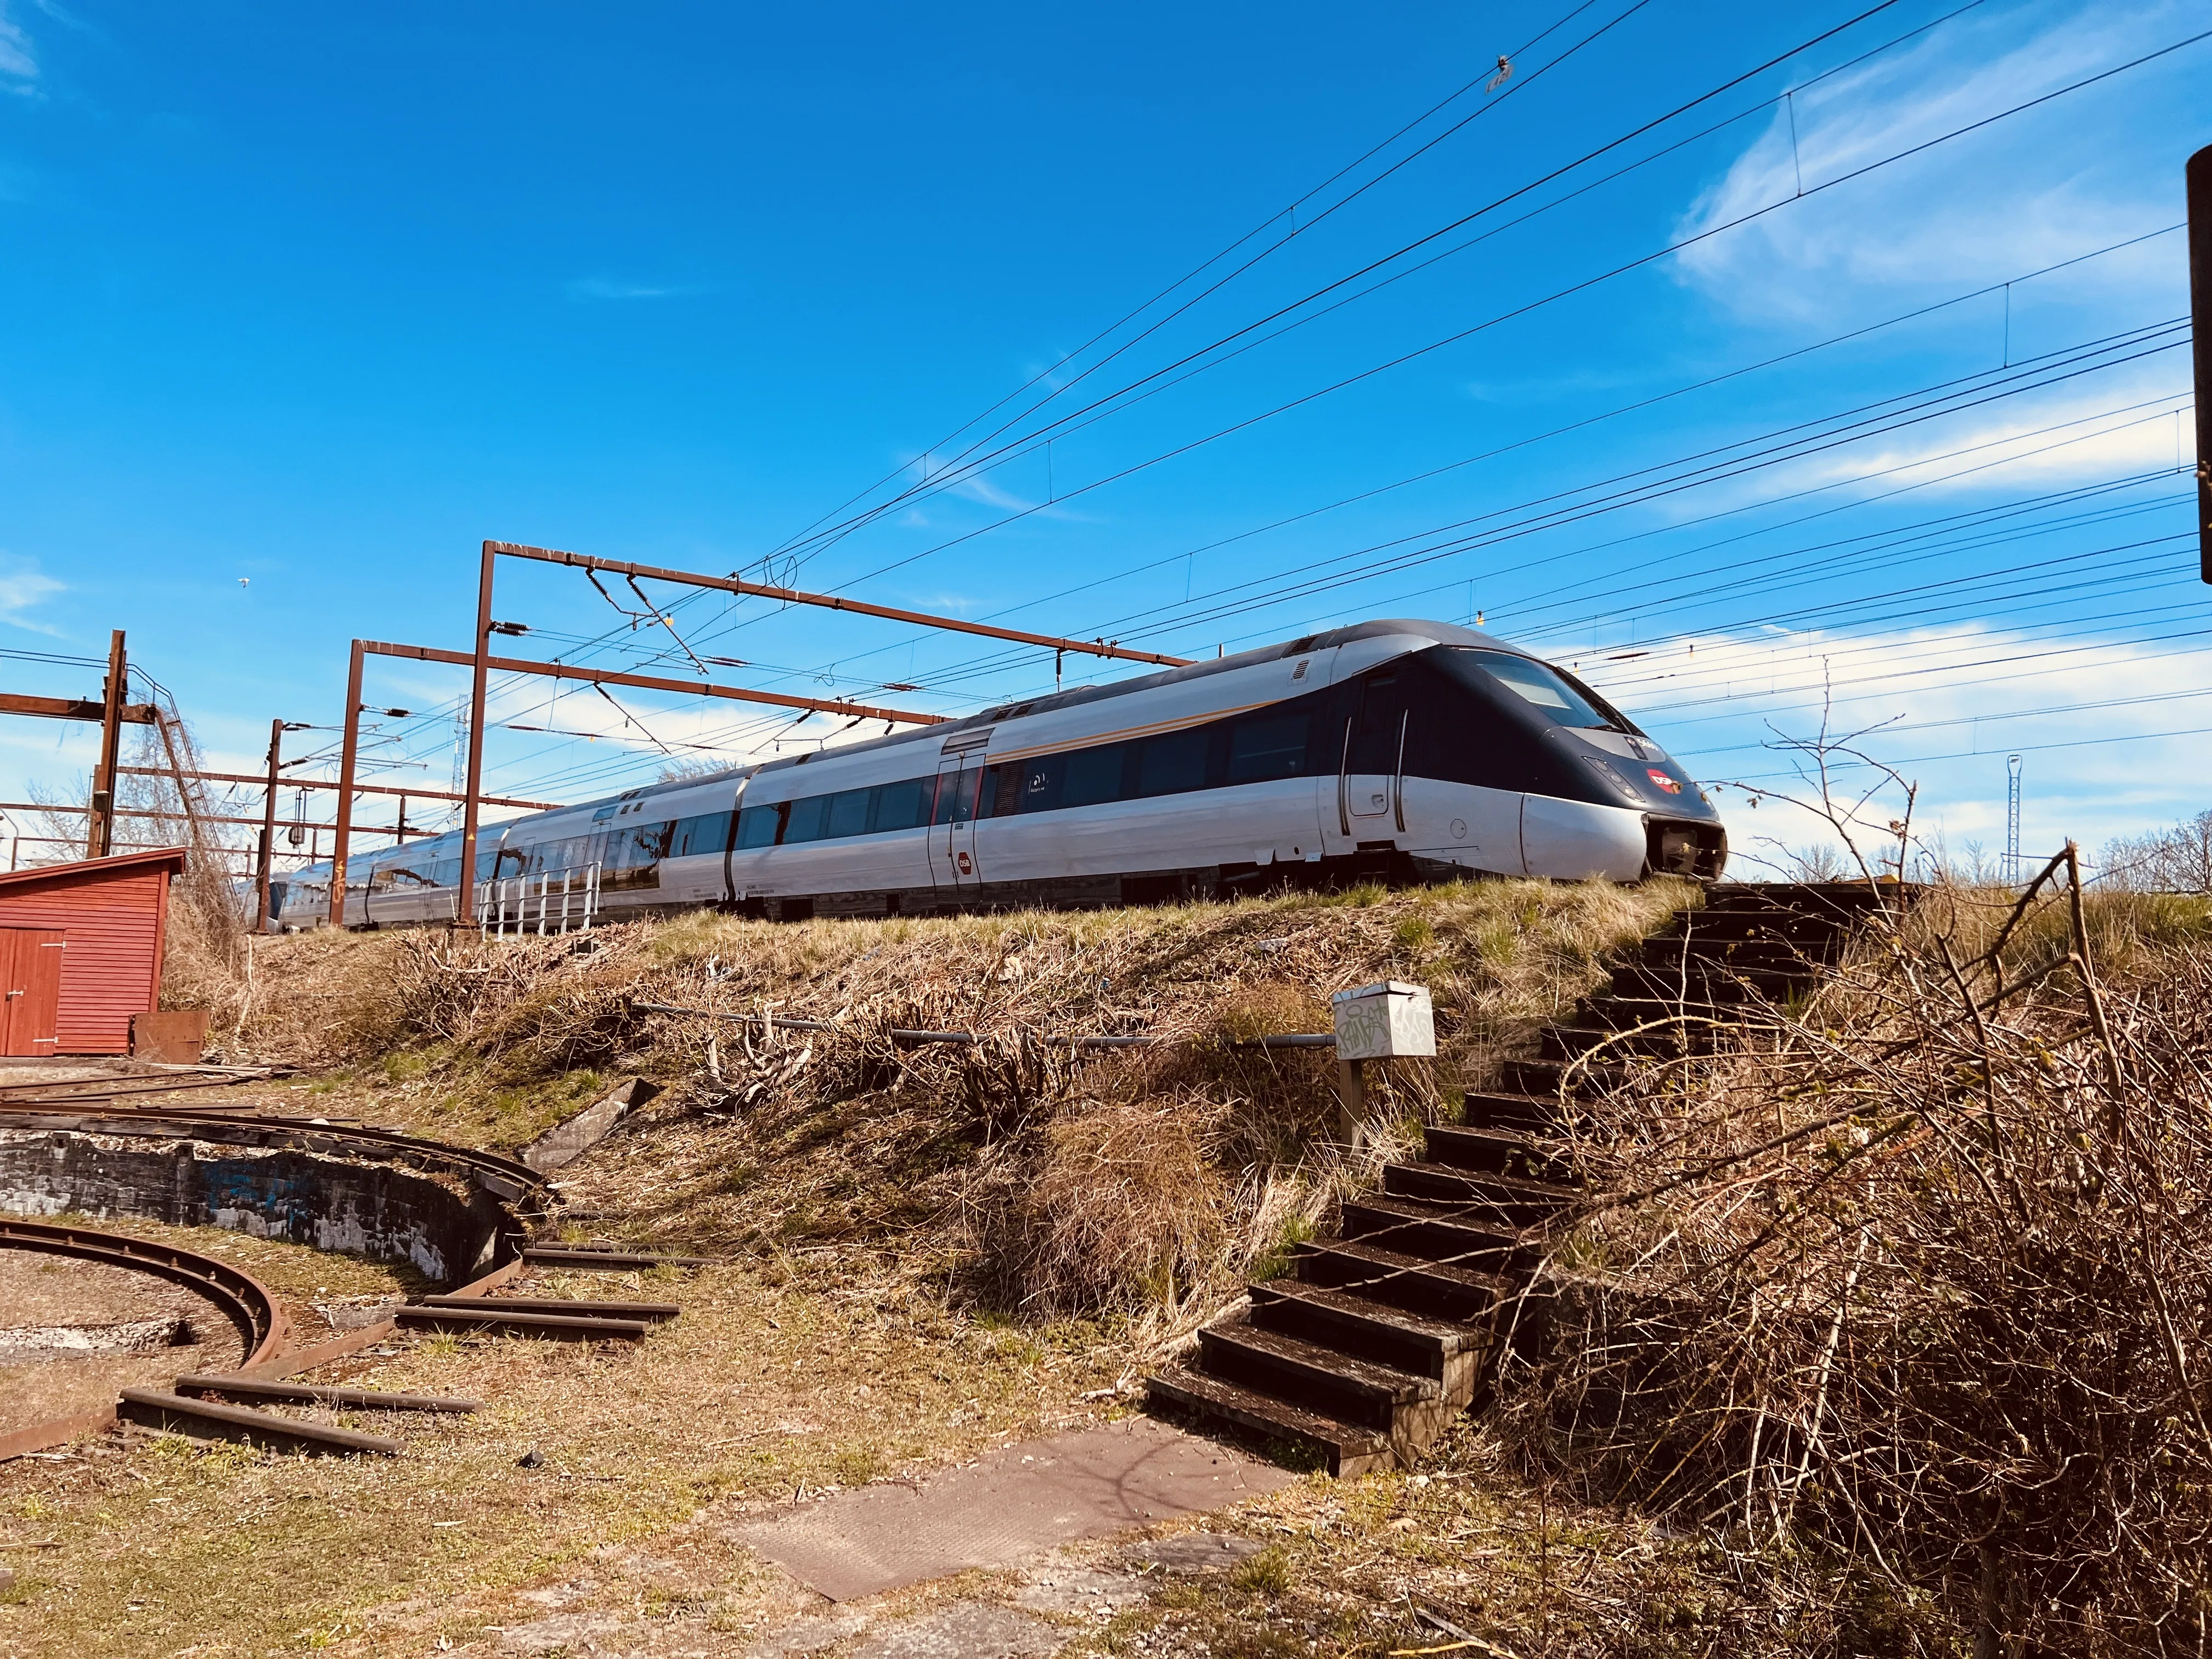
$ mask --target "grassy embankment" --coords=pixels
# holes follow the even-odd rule
[[[1008,1439],[1126,1410],[1111,1391],[1326,1215],[1346,1170],[1322,1141],[1334,1110],[1326,1070],[1310,1053],[1235,1051],[1222,1039],[1326,1026],[1328,991],[1386,975],[1426,981],[1437,994],[1443,1057],[1382,1091],[1401,1119],[1438,1112],[1598,977],[1604,951],[1648,929],[1686,896],[1677,890],[1499,884],[1113,913],[771,927],[708,917],[611,931],[589,957],[556,942],[482,948],[425,934],[308,936],[256,945],[252,985],[221,981],[217,1033],[230,1053],[301,1066],[307,1077],[243,1091],[286,1111],[358,1116],[478,1145],[514,1148],[625,1073],[655,1078],[668,1091],[570,1174],[572,1230],[724,1255],[726,1265],[635,1287],[683,1302],[686,1314],[632,1355],[513,1341],[416,1343],[338,1368],[375,1386],[483,1397],[476,1417],[360,1424],[407,1437],[397,1462],[305,1462],[182,1443],[0,1469],[0,1541],[22,1576],[0,1615],[0,1654],[416,1653],[544,1616],[549,1584],[577,1616],[664,1622],[675,1650],[730,1651],[805,1600],[726,1535],[732,1522],[837,1486],[915,1475]],[[1319,1482],[1268,1500],[1242,1522],[1279,1547],[1204,1610],[1164,1603],[1123,1620],[1342,1627],[1352,1652],[1395,1638],[1370,1613],[1407,1572],[1495,1580],[1504,1607],[1539,1585],[1520,1559],[1525,1491],[1482,1477],[1415,1484],[1396,1475],[1342,1488]],[[628,1012],[633,1000],[839,1018],[840,1035],[745,1039],[732,1027]],[[324,1256],[198,1231],[195,1247],[239,1252],[296,1303],[333,1284]],[[1018,1034],[1154,1030],[1188,1043],[1077,1061],[1018,1037]],[[892,1048],[890,1025],[981,1030],[998,1039],[981,1051]],[[1590,1513],[1573,1535],[1644,1548],[1650,1529]],[[577,1278],[546,1288],[583,1296],[616,1287]],[[921,1595],[992,1593],[988,1576]],[[1454,1456],[1495,1459],[1470,1440]]]

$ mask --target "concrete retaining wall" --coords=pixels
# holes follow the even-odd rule
[[[32,1216],[77,1212],[98,1218],[131,1216],[184,1226],[211,1225],[412,1267],[435,1284],[460,1284],[490,1266],[510,1219],[491,1195],[408,1169],[287,1150],[216,1146],[185,1139],[143,1139],[52,1130],[0,1132],[0,1211]]]

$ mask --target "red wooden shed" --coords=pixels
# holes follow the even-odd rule
[[[173,848],[0,873],[0,983],[4,983],[4,1012],[0,1012],[0,1055],[122,1054],[130,1051],[131,1017],[158,1008],[170,879],[185,867],[185,850]]]

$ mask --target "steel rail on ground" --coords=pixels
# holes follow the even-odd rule
[[[0,1248],[28,1249],[156,1274],[211,1300],[239,1331],[245,1351],[241,1370],[269,1364],[284,1349],[288,1326],[281,1304],[255,1277],[229,1264],[165,1243],[120,1234],[0,1216]],[[23,1455],[114,1425],[118,1407],[112,1404],[92,1412],[69,1414],[33,1424],[0,1438],[0,1461]]]

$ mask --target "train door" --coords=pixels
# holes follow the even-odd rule
[[[1404,829],[1403,769],[1410,718],[1406,676],[1399,665],[1388,665],[1364,676],[1358,686],[1343,742],[1338,784],[1340,830],[1356,845],[1389,842]]]
[[[940,894],[960,894],[973,889],[979,882],[975,842],[975,810],[982,773],[980,755],[969,762],[955,756],[940,761],[929,839],[933,884]]]
[[[0,1053],[10,1056],[49,1056],[57,1053],[59,990],[65,933],[59,930],[0,929],[0,980],[4,980],[4,996],[0,996]]]

